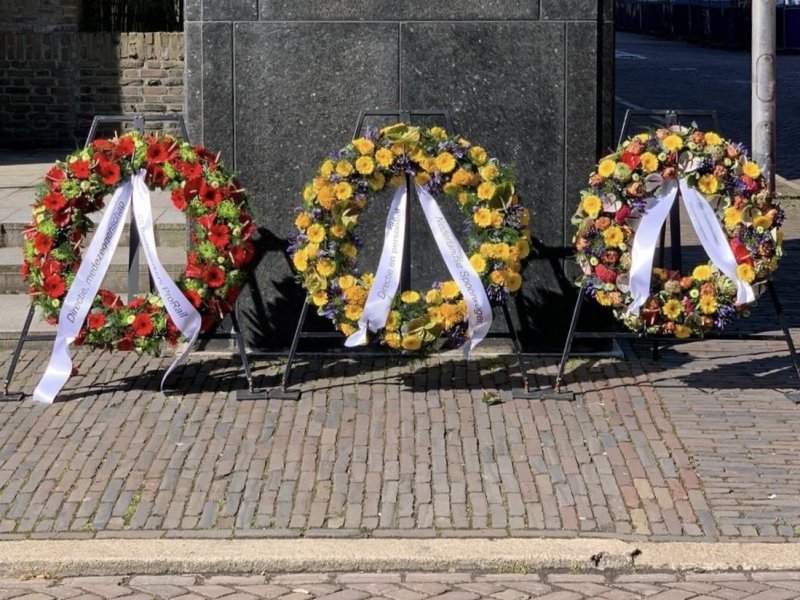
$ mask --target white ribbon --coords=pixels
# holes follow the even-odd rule
[[[639,314],[639,309],[646,301],[650,294],[650,285],[655,247],[661,229],[680,190],[681,197],[693,227],[703,248],[711,261],[728,277],[737,285],[737,303],[742,304],[751,303],[756,299],[752,286],[738,278],[736,261],[725,234],[714,212],[706,198],[697,190],[691,187],[685,179],[679,181],[669,180],[661,186],[660,192],[651,199],[645,213],[642,217],[633,242],[630,275],[630,290],[633,298],[628,310],[632,314]]]
[[[68,346],[76,339],[90,310],[120,239],[132,203],[141,244],[156,288],[176,326],[189,341],[162,378],[162,388],[167,377],[175,367],[185,359],[200,330],[201,317],[167,274],[159,260],[156,251],[149,191],[144,181],[146,172],[142,170],[126,181],[115,191],[85,254],[60,311],[55,342],[48,366],[33,394],[34,402],[51,404],[70,376],[73,368]]]
[[[417,185],[415,190],[439,250],[452,277],[460,289],[468,308],[468,329],[470,340],[464,347],[465,358],[486,336],[492,324],[492,309],[482,281],[472,266],[434,198],[425,190]],[[359,329],[346,339],[345,346],[352,347],[366,343],[368,330],[375,332],[384,327],[389,314],[394,296],[399,286],[407,209],[407,189],[401,185],[395,193],[387,219],[384,245],[373,285],[368,296],[364,311],[359,321]]]

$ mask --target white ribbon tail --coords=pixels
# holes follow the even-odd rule
[[[407,190],[405,185],[400,185],[395,192],[386,221],[384,243],[374,282],[368,295],[364,310],[358,322],[359,329],[346,339],[345,346],[352,347],[368,344],[368,330],[377,331],[385,326],[400,280],[405,239],[405,225],[407,217]]]
[[[132,203],[135,220],[142,248],[156,291],[161,298],[169,315],[187,340],[182,346],[176,357],[163,376],[161,383],[161,391],[163,391],[166,380],[173,370],[185,361],[200,332],[201,326],[201,317],[199,313],[180,290],[164,268],[157,254],[151,205],[150,192],[145,182],[146,171],[141,170],[133,179],[133,198]]]
[[[133,184],[129,179],[115,191],[85,254],[84,258],[66,295],[59,316],[55,342],[49,363],[33,394],[34,401],[38,403],[51,404],[72,373],[72,363],[68,347],[77,337],[95,298],[122,234],[129,210],[133,188]]]
[[[631,253],[630,290],[632,301],[628,308],[629,313],[638,315],[641,307],[646,301],[650,294],[650,287],[655,250],[661,229],[677,196],[678,186],[673,179],[663,184],[658,194],[651,199],[636,231]]]
[[[712,262],[728,277],[737,285],[737,303],[742,304],[755,302],[755,294],[751,285],[738,278],[736,260],[727,238],[712,207],[703,195],[696,189],[689,186],[687,180],[681,179],[680,184],[681,194],[689,217],[700,242]]]
[[[464,358],[468,358],[470,350],[475,348],[486,336],[492,324],[492,308],[481,279],[470,263],[468,258],[451,229],[434,198],[425,190],[417,184],[416,192],[440,252],[451,275],[461,291],[468,308],[468,323],[470,339],[464,346]]]

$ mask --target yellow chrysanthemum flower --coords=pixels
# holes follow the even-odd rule
[[[473,220],[479,227],[484,228],[489,227],[492,223],[492,211],[489,209],[484,207],[477,210],[473,215]]]
[[[505,277],[502,271],[495,270],[491,272],[490,278],[492,282],[498,285],[503,285],[505,282]]]
[[[426,172],[420,172],[415,177],[415,181],[418,185],[423,186],[429,182],[431,178],[430,174]]]
[[[316,194],[316,190],[313,184],[308,184],[304,189],[303,194],[303,198],[305,202],[310,202],[314,198]]]
[[[706,281],[710,280],[713,272],[711,267],[708,265],[700,265],[695,267],[692,273],[693,278],[698,281]]]
[[[310,215],[306,213],[299,213],[295,220],[295,226],[299,229],[304,230],[310,226],[312,222]]]
[[[437,167],[435,157],[427,157],[422,158],[419,163],[423,170],[424,170],[428,173],[432,173],[436,171]]]
[[[345,336],[349,336],[355,333],[356,329],[351,325],[347,323],[340,323],[339,325],[339,329]]]
[[[417,350],[421,347],[422,341],[418,335],[412,334],[403,337],[402,342],[402,348],[406,350],[412,351]]]
[[[305,272],[308,267],[308,259],[307,255],[304,250],[300,250],[294,254],[292,258],[293,264],[299,272]]]
[[[428,316],[432,319],[435,324],[442,324],[443,318],[440,308],[436,306],[430,306],[426,311]]]
[[[442,297],[440,291],[435,289],[430,289],[426,294],[425,299],[428,304],[437,304],[442,301]]]
[[[701,176],[698,182],[698,190],[704,194],[715,194],[719,187],[719,180],[712,174],[707,174],[702,176]]]
[[[676,338],[681,339],[685,339],[691,336],[692,331],[690,327],[684,325],[676,324],[674,333]]]
[[[319,190],[317,197],[317,203],[321,206],[327,210],[330,210],[335,200],[335,190],[333,185],[327,185]]]
[[[448,299],[453,299],[460,295],[460,290],[458,286],[454,281],[450,280],[443,283],[441,289],[441,294],[443,298]]]
[[[435,159],[435,165],[438,170],[444,173],[449,173],[455,169],[457,163],[455,157],[451,153],[447,152],[441,152]]]
[[[706,145],[710,145],[715,146],[721,145],[723,141],[721,137],[717,133],[713,132],[706,132],[704,135]]]
[[[479,199],[483,200],[488,201],[493,199],[496,193],[496,187],[493,183],[488,181],[484,181],[478,188],[477,193]]]
[[[343,244],[340,248],[341,253],[347,257],[352,259],[357,256],[357,249],[354,245],[347,243],[349,244]]]
[[[307,229],[307,236],[310,241],[317,244],[323,241],[326,236],[326,232],[324,226],[318,223],[315,223]]]
[[[344,291],[351,288],[355,285],[356,281],[354,276],[350,275],[344,275],[339,277],[338,282],[340,289]]]
[[[519,258],[523,259],[530,255],[530,243],[524,238],[517,241],[515,245],[517,249]]]
[[[607,178],[611,176],[614,172],[616,167],[616,161],[611,159],[603,159],[598,165],[597,173],[603,178]]]
[[[371,154],[374,150],[374,144],[371,140],[364,138],[359,138],[353,141],[353,145],[360,154],[364,155]]]
[[[515,292],[519,290],[522,282],[522,278],[519,273],[507,269],[504,273],[505,280],[505,284],[507,288],[510,292]]]
[[[452,194],[456,192],[460,189],[458,185],[451,181],[449,181],[444,184],[443,189],[444,193],[447,194]]]
[[[670,134],[665,137],[662,141],[663,146],[670,152],[674,152],[683,148],[683,140],[679,135],[675,134]]]
[[[752,178],[756,178],[760,176],[761,172],[759,165],[755,162],[749,161],[742,166],[742,172],[746,175]]]
[[[493,245],[492,252],[493,256],[503,261],[509,260],[511,256],[510,246],[505,243],[498,243]]]
[[[450,180],[455,184],[461,186],[465,186],[469,185],[472,181],[472,173],[462,168],[457,169]]]
[[[603,237],[606,245],[611,248],[618,247],[624,242],[624,235],[623,230],[616,226],[611,226],[603,232]]]
[[[602,306],[606,306],[607,307],[612,305],[612,299],[608,293],[602,291],[598,291],[595,296],[596,301]]]
[[[481,178],[486,181],[492,181],[499,176],[499,170],[496,164],[490,163],[480,168],[479,171]]]
[[[492,211],[492,227],[498,228],[502,225],[504,218],[502,213],[498,211]]]
[[[327,159],[322,164],[320,169],[320,173],[324,178],[328,179],[334,171],[335,167],[335,163],[331,159]]]
[[[308,257],[315,257],[318,253],[320,248],[319,243],[313,242],[306,245],[304,249]]]
[[[653,153],[649,152],[644,152],[640,157],[642,168],[646,173],[652,173],[659,169],[659,162],[657,157]]]
[[[458,200],[459,204],[464,205],[468,203],[470,199],[469,193],[465,192],[462,192],[458,194]]]
[[[430,128],[430,132],[431,136],[438,140],[442,140],[446,139],[446,131],[443,127],[435,126]]]
[[[384,174],[380,172],[375,172],[367,181],[369,186],[371,190],[376,191],[382,190],[385,186],[386,180]]]
[[[669,299],[663,306],[661,310],[664,315],[669,319],[673,320],[677,318],[683,311],[681,303],[675,299]]]
[[[400,328],[401,320],[401,316],[399,312],[395,310],[391,310],[389,314],[386,321],[385,328],[389,331],[395,331]]]
[[[343,201],[348,199],[352,197],[353,193],[353,187],[347,182],[343,181],[335,184],[335,194],[336,198]]]
[[[346,232],[346,228],[342,225],[336,224],[330,227],[330,231],[331,235],[337,238],[341,238],[345,236]]]
[[[753,219],[753,226],[757,228],[761,228],[765,230],[772,226],[773,220],[771,216],[762,214],[758,216]]]
[[[336,265],[334,261],[330,259],[324,258],[326,259],[320,259],[316,264],[316,269],[318,273],[322,276],[326,278],[330,276],[334,273],[336,269]]]
[[[389,347],[394,349],[398,349],[401,343],[401,339],[400,335],[396,332],[387,332],[384,337],[384,340]]]
[[[727,227],[732,228],[736,226],[742,222],[742,211],[739,210],[732,206],[725,210],[724,215],[724,222]]]
[[[741,280],[747,283],[751,283],[755,278],[755,271],[752,266],[747,263],[742,263],[737,266],[737,277]]]
[[[367,292],[362,288],[358,286],[354,286],[342,291],[346,302],[361,305],[363,306],[366,300],[367,296]]]
[[[360,174],[364,175],[368,175],[372,174],[374,170],[375,164],[370,156],[361,156],[356,160],[355,165],[356,169]]]
[[[476,272],[480,274],[485,271],[487,266],[486,261],[482,255],[478,254],[474,254],[470,257],[469,261],[471,265]]]
[[[356,305],[348,304],[345,308],[345,317],[356,322],[359,319],[363,312],[363,307]]]
[[[412,304],[418,302],[421,298],[420,294],[416,291],[411,290],[405,291],[401,294],[401,299],[403,303]]]
[[[477,165],[481,165],[485,164],[488,159],[488,156],[486,150],[479,146],[473,146],[470,150],[470,156],[473,162]]]
[[[391,151],[385,148],[379,148],[375,154],[375,159],[381,167],[386,168],[390,166],[394,160],[394,156]]]
[[[589,217],[596,219],[602,206],[602,202],[598,196],[594,195],[586,195],[582,201],[581,206],[583,210]]]
[[[712,314],[717,311],[718,305],[716,297],[712,295],[708,294],[704,294],[700,296],[699,305],[700,310],[704,314]]]
[[[312,295],[312,301],[315,306],[319,307],[323,306],[327,303],[328,299],[327,294],[325,290],[319,290]]]
[[[353,173],[353,166],[350,162],[346,161],[339,161],[336,165],[336,173],[342,177],[346,177]]]

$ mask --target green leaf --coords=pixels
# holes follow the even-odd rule
[[[482,402],[489,406],[497,405],[502,403],[502,401],[497,394],[490,392],[485,392],[482,398]]]

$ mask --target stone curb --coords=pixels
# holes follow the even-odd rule
[[[418,571],[486,571],[523,573],[545,570],[700,570],[711,571],[744,570],[787,570],[800,568],[800,544],[662,542],[632,543],[614,539],[532,539],[512,538],[499,540],[483,539],[456,540],[372,539],[350,540],[310,539],[288,540],[146,540],[8,541],[0,544],[0,576],[11,577],[45,575],[51,577],[126,575],[137,574],[151,575],[217,573],[355,572]]]

